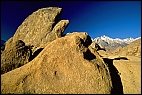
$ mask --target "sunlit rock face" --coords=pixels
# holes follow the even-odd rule
[[[16,32],[13,37],[13,41],[20,40],[24,41],[27,45],[28,44],[32,45],[36,47],[40,47],[40,45],[46,44],[48,42],[55,40],[55,39],[60,37],[63,35],[61,35],[64,30],[68,24],[70,22],[67,20],[60,20],[59,17],[62,9],[57,7],[49,7],[47,8],[43,8],[38,10],[34,12],[26,18],[23,22],[18,28]]]
[[[4,93],[23,93],[52,94],[92,94],[90,93],[97,94],[102,93],[106,94],[110,94],[112,89],[112,84],[110,74],[108,68],[102,59],[98,54],[97,51],[90,48],[91,41],[90,36],[85,33],[81,32],[83,33],[72,33],[63,37],[57,39],[53,41],[48,44],[46,44],[46,46],[35,59],[25,65],[10,72],[6,73],[1,76],[1,92]]]
[[[40,51],[44,48],[46,43],[50,42],[58,38],[62,37],[64,30],[68,24],[69,22],[69,20],[61,20],[60,21],[59,16],[61,12],[61,8],[55,7],[50,7],[46,8],[43,8],[38,10],[34,12],[26,18],[23,22],[18,28],[15,33],[14,36],[9,39],[1,49],[1,69],[2,73],[1,74],[5,73],[21,66],[25,64],[33,59],[38,55],[39,51]]]

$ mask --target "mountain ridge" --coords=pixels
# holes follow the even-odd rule
[[[123,39],[117,38],[111,38],[107,36],[103,35],[104,36],[94,38],[93,40],[92,38],[92,42],[95,43],[99,44],[100,46],[106,49],[106,51],[112,51],[118,48],[119,47],[124,47],[137,40],[141,38],[142,37],[132,38],[133,37]],[[93,44],[92,47],[95,47]]]
[[[109,40],[112,41],[120,42],[124,42],[128,44],[136,40],[141,38],[142,37],[133,38],[131,37],[122,39],[120,38],[112,38],[108,36],[104,35],[103,36],[97,37],[93,39],[92,37],[92,41],[100,39],[107,41]]]
[[[126,55],[133,56],[131,55],[135,56],[139,56],[140,58],[141,54],[141,39],[138,39],[132,42],[128,45],[122,48],[118,48],[114,51],[113,52],[113,53],[121,55],[123,55],[128,56]]]

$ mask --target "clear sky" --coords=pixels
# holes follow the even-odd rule
[[[124,38],[131,37],[135,38],[141,36],[141,1],[95,1],[91,0],[79,1],[71,1],[59,0],[58,2],[54,0],[54,2],[51,0],[47,0],[46,2],[41,0],[37,2],[31,1],[33,2],[25,1],[20,1],[16,0],[16,1],[9,0],[3,1],[5,0],[1,1],[1,39],[6,41],[7,40],[14,35],[15,32],[19,25],[23,22],[25,18],[33,12],[41,8],[45,7],[54,6],[63,8],[61,16],[61,18],[70,20],[70,21],[69,25],[65,31],[65,33],[70,32],[76,31],[79,32],[86,32],[93,38],[104,35],[114,38]]]

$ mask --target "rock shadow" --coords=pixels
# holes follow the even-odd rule
[[[91,45],[92,41],[90,36],[88,34],[87,37],[85,41],[84,40],[80,38],[81,44],[83,44],[83,46],[88,47]]]
[[[118,58],[114,58],[114,60],[128,60],[128,58],[124,57],[116,57]]]
[[[58,15],[57,13],[57,17],[56,15],[53,25],[52,23],[52,29],[51,32],[53,30],[56,25],[61,19],[61,14],[62,10]]]
[[[84,59],[91,60],[95,59],[97,57],[92,53],[91,52],[89,49],[85,52],[83,52],[84,56]]]
[[[109,69],[112,82],[112,85],[113,87],[111,91],[111,94],[123,94],[123,87],[121,79],[119,75],[120,75],[117,69],[113,64],[113,60],[119,60],[123,59],[124,60],[129,60],[125,57],[119,57],[117,58],[111,59],[107,58],[103,58],[104,61],[107,65]]]
[[[33,60],[43,49],[44,48],[40,48],[34,52],[33,55],[30,56],[29,61]]]
[[[106,49],[102,47],[98,44],[96,42],[95,47],[97,51],[102,50],[106,52]]]

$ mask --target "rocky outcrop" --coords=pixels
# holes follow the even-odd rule
[[[9,46],[6,47],[8,48],[4,50],[1,55],[1,74],[5,73],[21,66],[27,63],[27,61],[28,63],[31,55],[31,50],[29,46],[25,46],[25,43],[23,41],[19,40],[17,41],[16,41]]]
[[[112,86],[110,74],[108,68],[96,51],[90,48],[90,46],[89,46],[91,42],[90,37],[86,34],[88,33],[71,33],[71,34],[64,36],[66,37],[59,38],[46,45],[46,46],[35,59],[23,66],[5,74],[1,75],[1,92],[4,93],[24,93],[31,94],[29,93],[48,94],[78,94],[82,93],[83,94],[87,93],[90,94],[101,93],[110,94],[112,89]]]
[[[51,7],[47,8],[44,8],[40,9],[35,12],[34,12],[23,21],[23,22],[18,28],[13,37],[12,37],[6,42],[5,47],[4,46],[1,50],[2,58],[1,62],[3,63],[2,66],[2,73],[4,73],[14,69],[15,68],[19,67],[26,63],[35,58],[45,46],[45,44],[54,40],[57,38],[63,37],[62,36],[62,34],[64,31],[69,22],[68,20],[60,20],[59,17],[61,10],[61,8],[55,7]],[[19,48],[20,46],[20,50],[16,45],[17,41],[18,43]],[[27,46],[31,47],[30,48],[30,54],[28,49]],[[30,60],[29,59],[30,56]],[[20,41],[22,42],[19,42]]]
[[[61,10],[61,8],[55,7],[49,7],[47,8],[43,8],[38,10],[34,12],[23,21],[23,22],[18,28],[16,32],[13,37],[13,42],[19,40],[21,40],[25,42],[25,44],[32,45],[36,47],[40,47],[41,46],[39,45],[47,44],[45,43],[50,42],[56,39],[57,38],[61,37],[63,35],[61,35],[64,30],[68,24],[70,22],[67,20],[62,20],[60,21],[59,17]],[[41,47],[41,48],[45,48],[43,47]]]
[[[116,68],[117,68],[119,75],[120,76],[123,87],[123,90],[124,94],[141,94],[141,59],[140,57],[132,56],[127,56],[125,57],[129,60],[120,59],[122,60],[114,60],[113,63],[115,67]],[[113,83],[116,85],[117,82]],[[112,76],[112,77],[116,77],[114,76],[116,75]],[[120,90],[120,87],[119,88]]]
[[[40,43],[40,46],[38,47],[43,48],[44,48],[46,43],[50,42],[54,40],[63,36],[64,29],[65,29],[69,22],[69,20],[62,20],[60,21],[56,24],[51,32],[52,33],[47,34],[45,38],[44,40],[43,38],[43,43]]]
[[[106,49],[102,47],[98,44],[96,42],[92,42],[92,44],[90,46],[95,49],[97,50],[95,51],[97,51],[101,50],[106,51]]]

